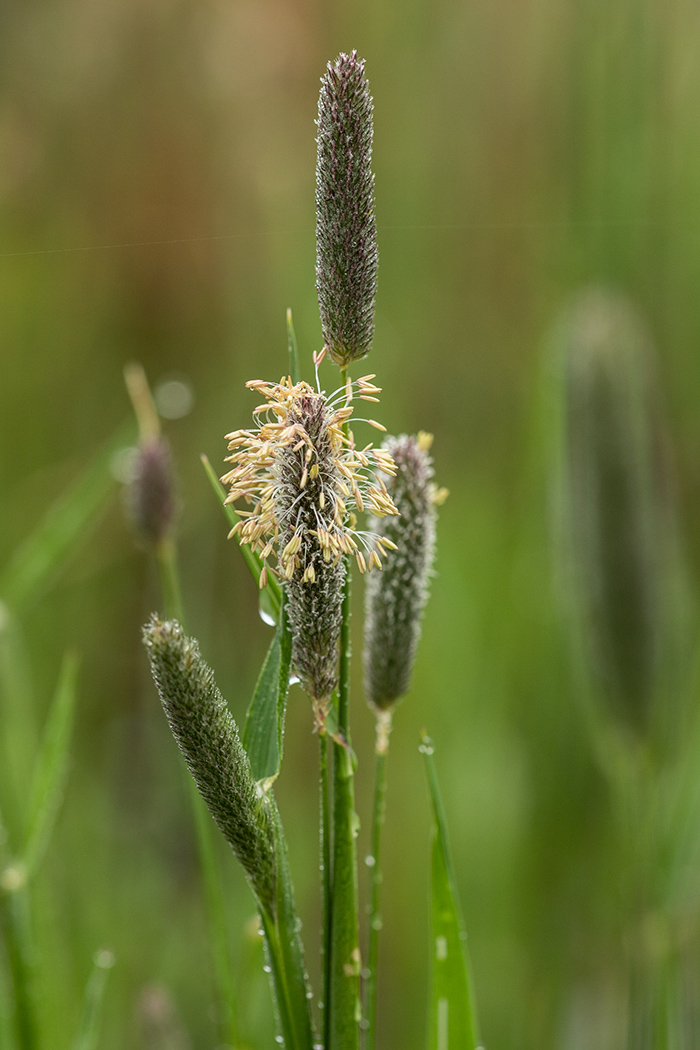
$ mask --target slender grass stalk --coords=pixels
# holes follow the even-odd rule
[[[177,619],[184,627],[184,611],[175,543],[171,537],[167,537],[156,546],[156,555],[166,617],[170,619]]]
[[[330,986],[327,1050],[356,1050],[358,1045],[360,1010],[359,989],[360,961],[356,841],[357,819],[354,807],[354,782],[353,757],[350,748],[349,719],[351,646],[350,626],[351,574],[347,563],[343,599],[338,692],[337,733],[333,741],[333,786],[332,897],[330,921]],[[340,373],[345,379],[345,369]]]
[[[99,1029],[105,990],[109,972],[114,964],[114,957],[111,951],[101,950],[94,955],[94,965],[88,981],[85,993],[83,1013],[78,1034],[73,1046],[73,1050],[97,1050],[99,1043]]]
[[[324,1046],[329,1046],[330,1005],[330,976],[331,946],[330,941],[332,922],[332,846],[331,839],[330,786],[328,774],[329,758],[328,735],[325,731],[320,734],[320,847],[322,910],[321,943],[322,988],[321,999],[323,1015],[322,1027]]]
[[[376,1043],[377,983],[379,948],[379,935],[382,925],[380,906],[380,889],[382,881],[381,864],[381,838],[385,815],[386,775],[386,761],[391,727],[392,711],[378,712],[376,727],[374,795],[373,801],[370,862],[371,880],[368,949],[368,975],[365,988],[365,1050],[374,1050]]]

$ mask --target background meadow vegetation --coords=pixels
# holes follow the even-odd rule
[[[153,385],[174,376],[194,394],[190,414],[164,424],[178,465],[182,510],[179,543],[188,621],[237,718],[243,717],[269,638],[250,579],[201,468],[200,453],[222,466],[225,432],[247,425],[254,401],[243,385],[248,378],[277,379],[286,368],[285,309],[292,307],[306,377],[321,335],[314,286],[314,127],[319,79],[328,60],[355,47],[364,59],[375,103],[375,169],[380,266],[375,344],[366,366],[383,388],[381,417],[391,432],[433,431],[437,481],[451,490],[438,526],[438,561],[411,693],[397,711],[389,759],[378,1046],[416,1050],[424,1045],[428,943],[429,810],[418,735],[425,726],[435,742],[487,1048],[588,1050],[618,1007],[623,901],[610,789],[595,759],[554,576],[551,478],[557,435],[551,395],[552,325],[572,294],[593,281],[628,293],[649,323],[656,350],[658,397],[668,424],[690,596],[700,570],[700,68],[697,61],[700,9],[688,0],[403,0],[145,0],[4,0],[0,41],[0,566],[131,416],[122,373],[127,361],[141,360]],[[117,482],[105,471],[105,497],[82,538],[0,630],[0,795],[8,827],[16,815],[66,648],[80,654],[77,716],[70,769],[56,831],[33,887],[38,998],[56,1050],[71,1047],[95,950],[108,947],[117,958],[107,985],[100,1050],[214,1047],[210,966],[189,797],[141,645],[140,627],[160,602],[156,570],[125,524]],[[285,820],[312,976],[317,972],[317,746],[306,696],[293,688],[278,801]],[[255,908],[242,874],[220,843],[245,1045],[268,1047],[273,1035],[260,941],[249,925]],[[358,666],[353,703],[361,857],[367,851],[374,719],[363,703]],[[691,598],[684,612],[688,639],[697,633]],[[684,686],[697,704],[689,660]]]

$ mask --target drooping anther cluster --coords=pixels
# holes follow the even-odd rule
[[[359,449],[347,424],[353,412],[353,398],[376,402],[379,391],[369,375],[348,383],[329,397],[304,382],[292,384],[290,377],[276,384],[256,380],[246,384],[266,399],[253,411],[259,422],[258,428],[228,434],[231,469],[221,480],[231,488],[226,503],[242,500],[251,508],[237,511],[241,519],[230,532],[259,554],[264,564],[260,583],[264,587],[269,570],[277,573],[286,584],[286,606],[293,637],[293,663],[319,714],[332,694],[337,678],[337,653],[345,572],[344,555],[354,555],[361,572],[378,566],[394,544],[384,536],[358,530],[355,512],[367,510],[379,517],[398,514],[384,481],[374,474],[379,469],[390,477],[396,469],[388,451],[368,445]],[[364,420],[382,431],[384,427],[372,420]],[[266,564],[275,554],[276,566]]]

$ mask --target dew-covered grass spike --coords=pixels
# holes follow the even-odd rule
[[[428,586],[435,550],[436,507],[447,492],[435,488],[432,479],[434,473],[429,452],[433,437],[423,433],[416,436],[389,437],[383,444],[397,467],[395,475],[386,477],[387,490],[399,513],[398,517],[372,519],[375,532],[388,542],[381,572],[371,574],[367,579],[364,652],[364,680],[367,700],[379,711],[387,710],[409,689],[412,668],[420,635],[423,611],[428,597]]]
[[[249,760],[240,740],[237,726],[215,682],[213,672],[202,659],[197,641],[187,637],[178,621],[161,621],[155,615],[144,629],[143,635],[154,678],[169,724],[199,791],[218,826],[242,865],[260,904],[271,916],[275,910],[276,870],[273,829],[267,802],[258,789],[252,773]]]
[[[335,361],[343,367],[370,351],[374,332],[374,315],[378,261],[374,204],[374,179],[371,169],[373,128],[372,121],[373,104],[362,61],[354,50],[350,55],[340,54],[334,63],[329,63],[322,81],[318,109],[316,192],[317,238],[316,282],[324,341]]]

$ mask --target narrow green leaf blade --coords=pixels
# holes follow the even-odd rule
[[[73,1050],[94,1050],[98,1047],[100,1023],[105,990],[109,973],[115,962],[114,956],[111,951],[103,949],[95,953],[93,961],[93,968],[86,987],[83,1006],[83,1012],[78,1032],[73,1045]]]
[[[434,819],[431,870],[432,958],[428,1050],[477,1050],[479,1040],[475,998],[466,942],[466,936],[455,892],[445,817],[434,763],[432,742],[424,734],[420,748],[425,758]]]
[[[270,784],[279,774],[283,753],[284,724],[291,666],[291,638],[283,606],[281,615],[258,680],[248,712],[243,737],[243,744],[248,754],[255,779]]]
[[[35,766],[27,816],[24,861],[29,876],[35,872],[48,844],[60,803],[68,766],[69,750],[75,711],[78,660],[75,654],[70,653],[65,656],[45,730],[41,748]]]
[[[80,540],[102,507],[116,483],[111,471],[111,461],[115,453],[133,438],[134,430],[132,423],[119,429],[68,491],[47,512],[34,531],[17,550],[12,558],[0,575],[0,596],[15,613],[20,614],[33,602]]]
[[[277,581],[268,575],[268,582],[266,587],[261,590],[260,597],[260,606],[261,616],[265,622],[274,624],[278,622],[282,595],[280,586]],[[235,526],[240,519],[231,505],[225,505],[226,491],[216,474],[207,456],[202,454],[201,459],[206,473],[230,527]],[[261,559],[244,544],[240,548],[255,581],[259,585],[260,575],[263,567]]]
[[[293,383],[296,384],[301,380],[298,347],[293,322],[291,309],[288,307],[286,316],[287,328],[290,375]]]

